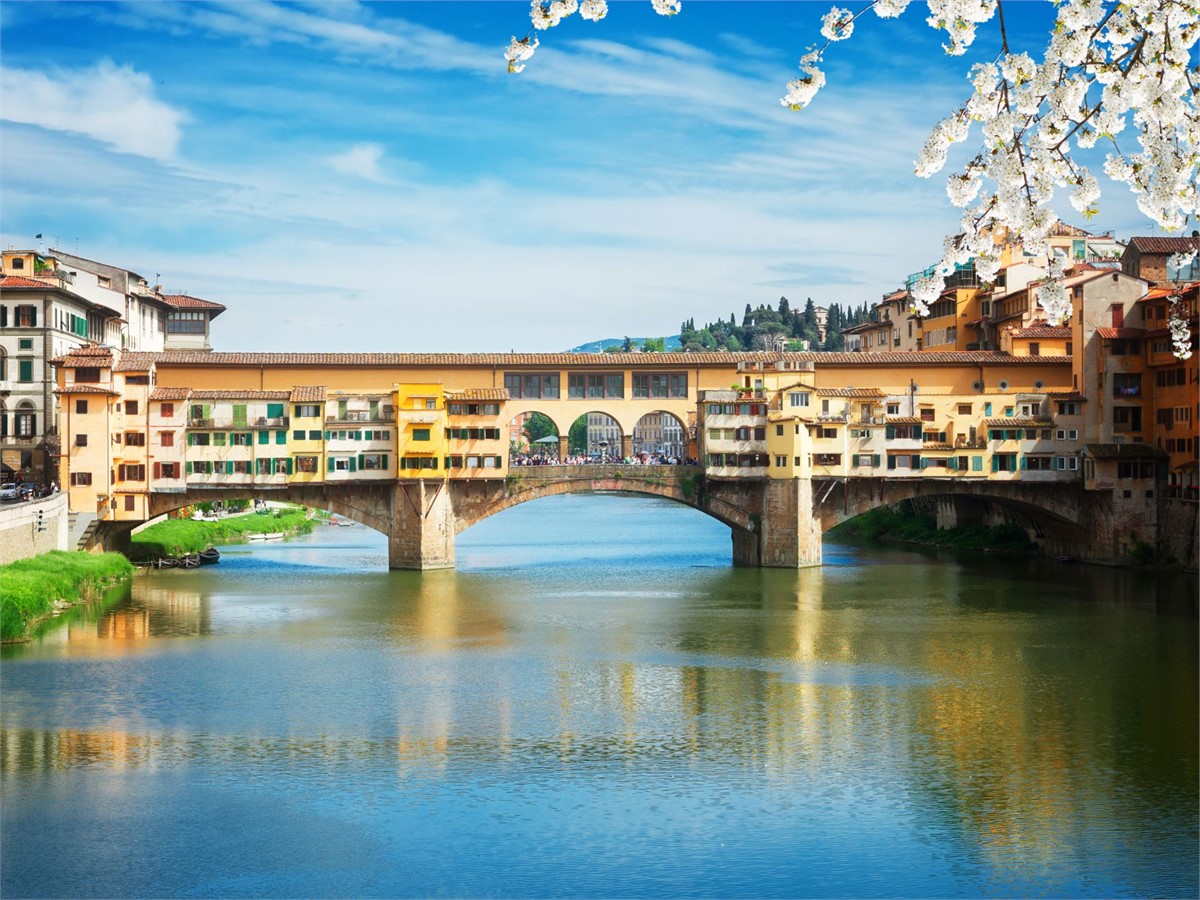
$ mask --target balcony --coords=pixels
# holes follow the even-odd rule
[[[324,417],[327,425],[353,424],[358,425],[375,423],[380,424],[394,424],[396,420],[393,414],[380,412],[372,416],[366,412],[348,411],[345,416],[337,415]]]

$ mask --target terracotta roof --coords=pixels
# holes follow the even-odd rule
[[[955,449],[952,444],[939,442],[927,442],[922,445],[922,450],[941,451],[951,451]]]
[[[982,422],[984,427],[1022,427],[1045,428],[1053,427],[1054,423],[1051,419],[1046,419],[1027,417],[1008,417],[1004,418],[996,418],[986,419]]]
[[[1020,357],[996,351],[961,351],[919,352],[889,351],[877,353],[844,352],[732,353],[721,352],[671,353],[399,353],[239,353],[196,351],[167,351],[158,355],[158,365],[254,366],[407,367],[505,367],[602,368],[634,366],[638,368],[672,368],[704,366],[734,367],[741,361],[771,363],[778,361],[812,362],[824,365],[856,365],[870,364],[903,366],[941,364],[952,365],[991,363],[1020,365],[1057,363],[1069,366],[1070,357]]]
[[[186,400],[192,392],[192,389],[184,387],[156,387],[149,397],[150,401],[167,401]]]
[[[886,424],[922,424],[923,420],[916,417],[888,416],[885,418]]]
[[[175,309],[194,310],[207,310],[212,311],[212,319],[228,308],[221,304],[185,295],[172,294],[174,295],[163,294],[160,299]]]
[[[460,391],[445,391],[444,395],[447,401],[478,400],[491,400],[506,401],[511,398],[506,388],[472,388]]]
[[[1132,237],[1128,244],[1141,253],[1156,254],[1170,254],[1189,251],[1195,249],[1200,251],[1200,238],[1190,237]]]
[[[113,369],[117,372],[149,372],[153,367],[158,354],[151,352],[123,352]]]
[[[51,360],[51,364],[63,367],[107,367],[112,365],[112,353],[108,348],[97,344],[89,344],[71,350],[64,356]]]
[[[892,323],[888,322],[874,322],[870,321],[847,327],[839,331],[838,334],[855,334],[863,332],[886,325],[890,327]]]
[[[1066,326],[1035,325],[1030,327],[1012,330],[1012,338],[1024,338],[1069,339],[1072,335],[1071,327]]]
[[[118,396],[118,392],[110,388],[94,384],[72,383],[65,387],[57,389],[53,392],[59,394],[101,394],[105,395]]]
[[[214,390],[193,390],[190,395],[191,399],[203,400],[232,399],[282,400],[288,400],[291,396],[291,391],[274,391],[231,389],[218,389]]]
[[[1084,447],[1088,454],[1097,459],[1142,458],[1168,458],[1169,454],[1165,451],[1144,443],[1108,443],[1104,444],[1088,444]]]
[[[1104,328],[1096,328],[1095,333],[1103,339],[1122,339],[1141,338],[1145,336],[1145,329],[1137,328],[1115,328],[1108,327]]]
[[[828,396],[854,398],[870,398],[883,397],[884,393],[879,388],[817,388],[815,393],[820,396]]]
[[[6,275],[8,276],[0,276],[0,289],[11,288],[32,288],[51,289],[57,286],[43,281],[22,276]]]
[[[328,393],[327,387],[323,385],[318,386],[304,385],[293,387],[289,398],[294,402],[324,402],[327,398]]]

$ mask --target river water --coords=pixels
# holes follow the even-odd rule
[[[641,496],[550,497],[506,511],[459,536],[457,571],[387,572],[385,539],[363,527],[329,528],[288,542],[227,547],[219,567],[143,573],[106,609],[78,610],[29,644],[2,651],[0,893],[5,897],[832,897],[911,896],[1194,897],[1198,894],[1198,662],[1196,578],[826,544],[824,568],[801,571],[731,569],[729,530],[688,508]]]

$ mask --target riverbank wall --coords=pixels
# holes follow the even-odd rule
[[[68,531],[68,516],[67,493],[61,492],[50,497],[36,500],[11,502],[0,505],[0,565],[6,564],[33,557],[50,551],[67,549]]]

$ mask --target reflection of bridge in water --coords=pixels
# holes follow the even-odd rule
[[[202,501],[261,498],[327,509],[388,535],[390,568],[431,569],[453,567],[456,535],[479,521],[524,502],[565,493],[624,492],[657,496],[687,505],[719,520],[731,529],[733,563],[738,566],[793,568],[821,564],[821,535],[830,528],[869,509],[924,497],[936,508],[939,527],[1002,520],[1019,521],[1041,541],[1046,553],[1078,555],[1089,539],[1089,523],[1104,512],[1076,485],[917,478],[722,479],[706,475],[701,465],[543,465],[511,468],[505,478],[464,480],[428,479],[302,484],[258,491],[248,486],[194,488],[182,493],[152,495],[152,515],[156,516]],[[110,546],[125,540],[133,523],[111,523]]]

